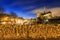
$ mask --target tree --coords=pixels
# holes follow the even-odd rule
[[[11,11],[10,13],[11,17],[17,17],[17,14],[15,12]]]

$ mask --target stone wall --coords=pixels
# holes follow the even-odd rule
[[[49,38],[56,38],[60,36],[60,24],[43,24],[31,25],[22,25],[18,24],[20,25],[17,24],[13,25],[9,24],[1,25],[0,23],[0,38],[26,38],[30,37],[31,38],[46,38],[44,39]]]

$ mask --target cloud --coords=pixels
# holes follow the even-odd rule
[[[52,15],[59,16],[60,16],[60,7],[55,7],[53,8],[46,8],[45,11],[51,11],[52,13]],[[38,9],[32,10],[32,13],[37,13],[39,11],[40,12],[44,12],[44,8],[40,8]]]
[[[60,7],[55,7],[57,8],[52,8],[50,9],[53,15],[60,16]]]

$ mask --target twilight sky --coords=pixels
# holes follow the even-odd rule
[[[45,10],[43,9],[45,6],[46,10],[48,10],[52,11],[53,15],[60,16],[60,0],[0,0],[0,6],[4,7],[4,8],[8,14],[11,10],[12,11],[16,12],[16,13],[19,17],[28,18],[35,18],[36,16],[36,12],[39,11],[41,12]]]

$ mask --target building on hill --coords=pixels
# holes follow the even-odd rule
[[[52,18],[52,14],[51,11],[45,12],[44,10],[44,13],[37,12],[37,19],[36,17],[37,22],[41,22],[39,23],[43,22],[41,23],[46,22],[47,22],[49,18],[50,20]]]
[[[51,11],[47,11],[49,12],[45,12],[43,13],[37,12],[37,18],[36,19],[38,23],[60,23],[60,16],[53,16]]]
[[[14,17],[14,18],[7,14],[0,14],[0,24],[7,24],[5,23],[10,24],[23,24],[24,20],[23,18],[19,17]]]
[[[0,22],[4,24],[8,22],[10,23],[10,16],[6,14],[0,14]]]
[[[44,12],[44,13],[37,12],[37,19],[38,17],[42,19],[44,18],[42,17],[46,17],[48,19],[52,18],[52,14],[49,10],[48,12]]]
[[[52,18],[52,13],[50,11],[42,14],[44,18],[45,17],[47,19],[48,19]]]
[[[6,14],[0,14],[0,20],[7,21],[10,19],[10,16]]]

